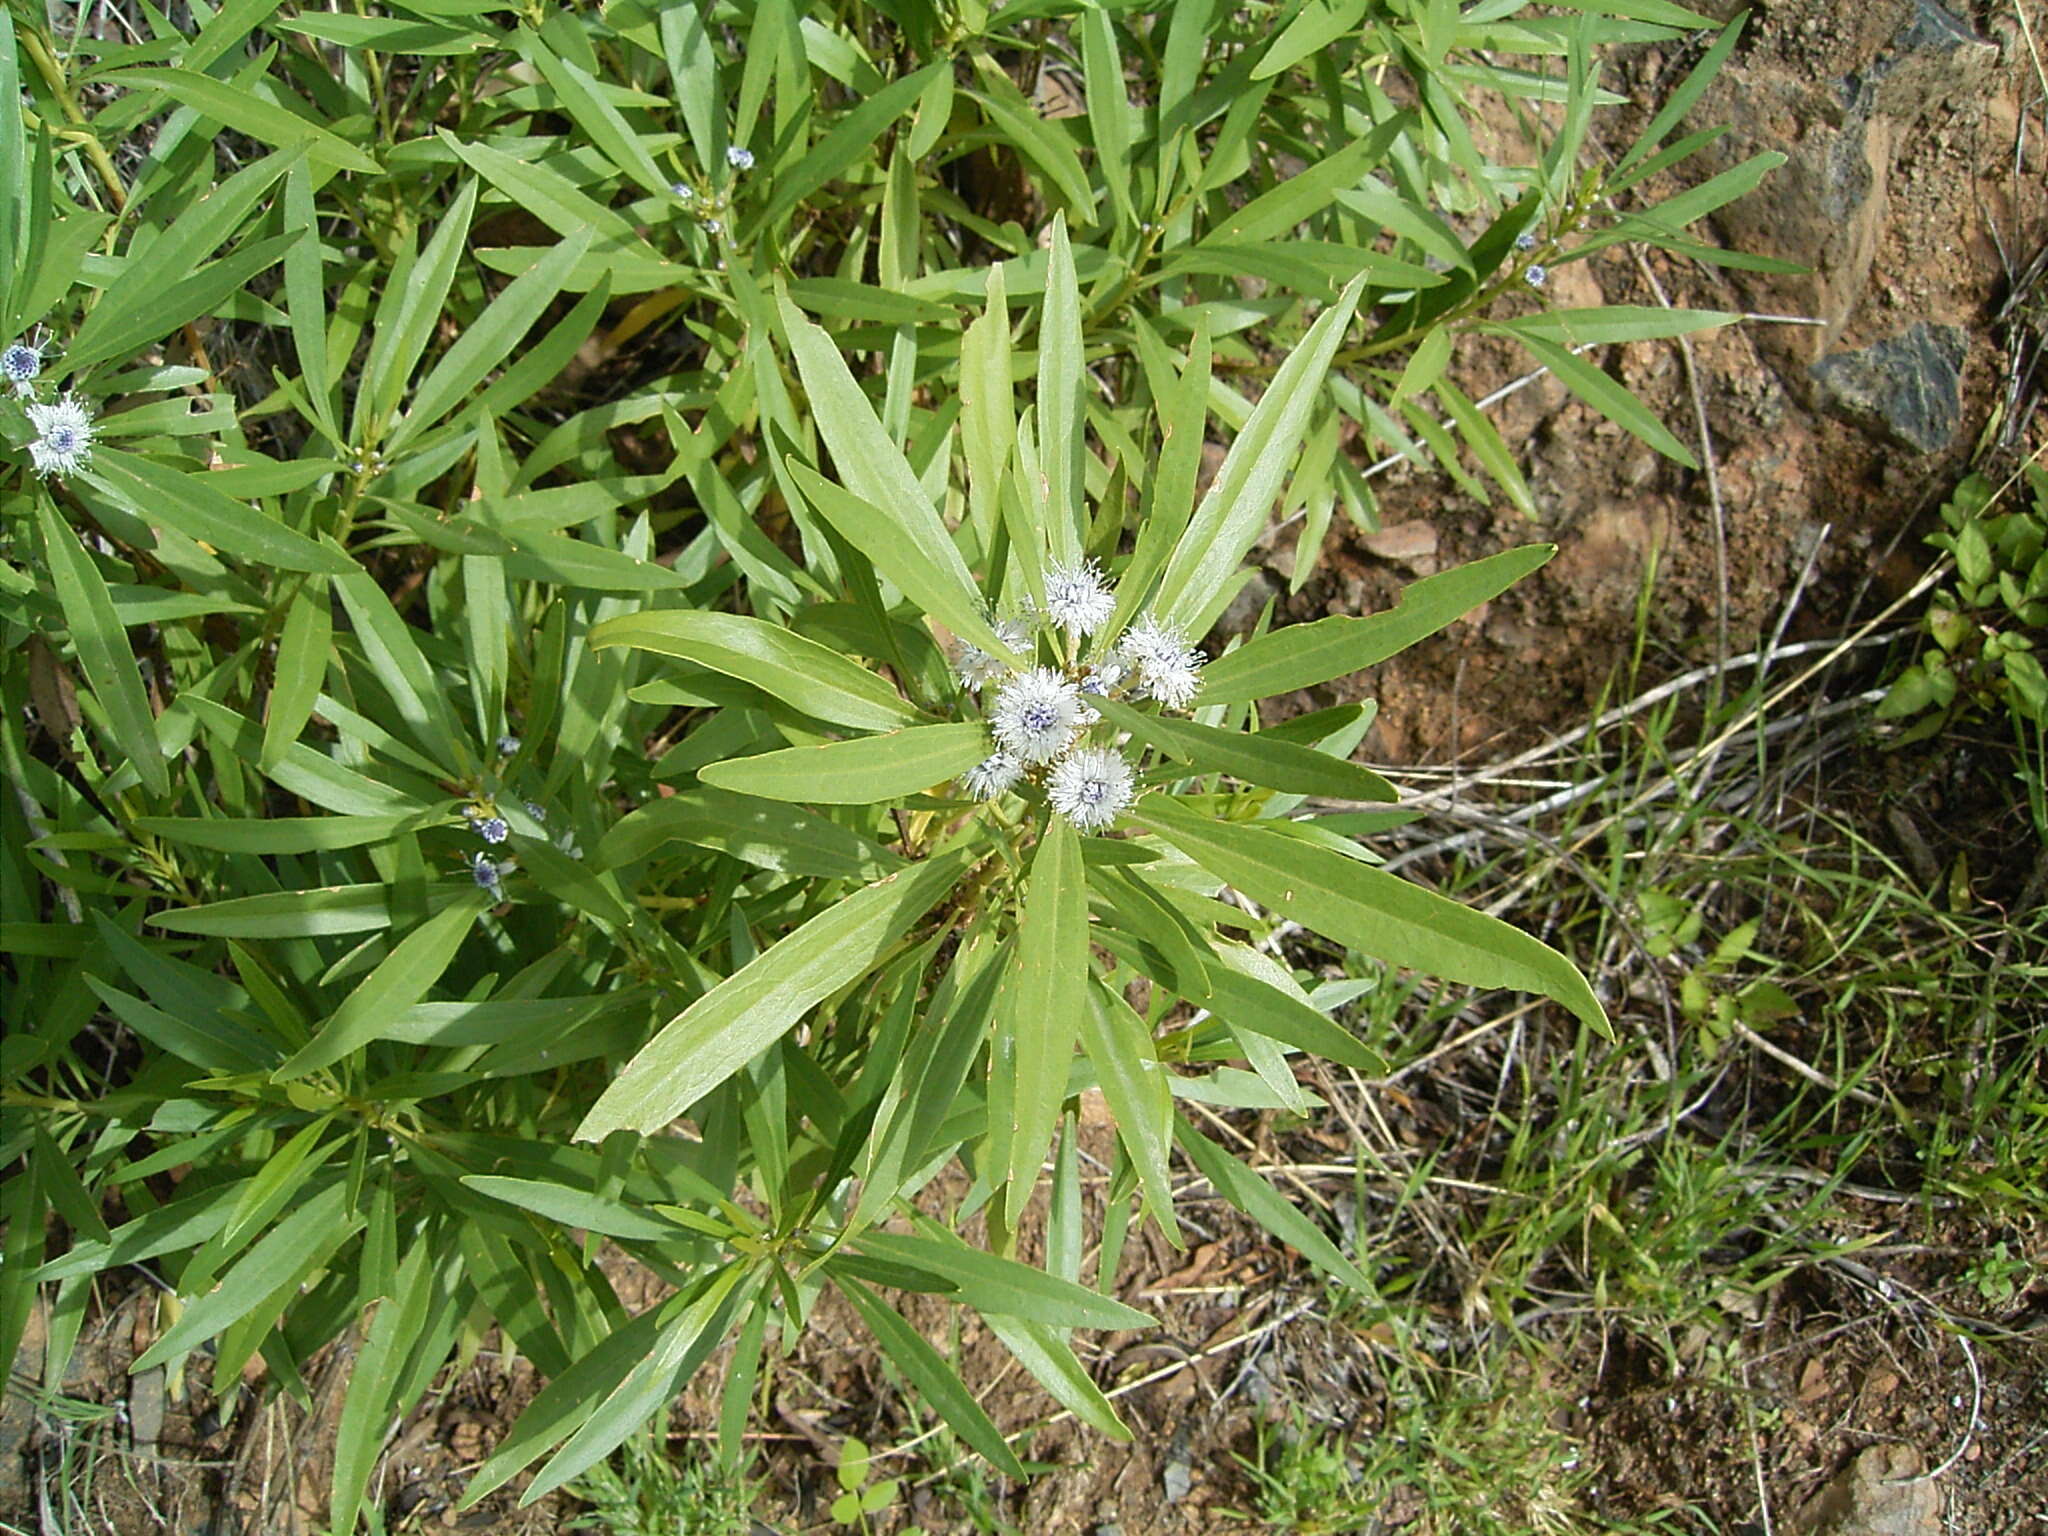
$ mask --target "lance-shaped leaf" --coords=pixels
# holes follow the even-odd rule
[[[1090,988],[1088,1007],[1080,1017],[1083,1044],[1116,1122],[1117,1131],[1138,1173],[1147,1208],[1176,1247],[1182,1242],[1173,1213],[1169,1160],[1173,1111],[1168,1073],[1159,1060],[1151,1030],[1119,994],[1098,982]]]
[[[529,1505],[606,1457],[640,1426],[671,1402],[682,1384],[720,1342],[736,1301],[752,1286],[747,1268],[735,1262],[716,1272],[701,1292],[678,1310],[673,1302],[662,1313],[667,1320],[655,1345],[615,1389],[596,1405],[575,1433],[521,1494],[521,1506]]]
[[[52,583],[80,662],[107,719],[114,742],[153,794],[167,796],[170,785],[154,717],[124,629],[114,608],[107,583],[72,529],[47,502],[36,505]]]
[[[1088,983],[1087,891],[1077,831],[1064,817],[1053,817],[1041,839],[1031,867],[1012,966],[999,995],[1000,1034],[992,1070],[1010,1072],[1010,1124],[992,1128],[1007,1145],[1008,1208],[1013,1222],[1028,1200],[1063,1102]]]
[[[887,1358],[899,1368],[910,1383],[969,1446],[978,1451],[1007,1476],[1021,1480],[1027,1475],[1008,1444],[947,1361],[921,1334],[857,1280],[841,1275],[837,1283],[876,1338]]]
[[[320,543],[214,488],[205,474],[189,474],[122,451],[96,447],[92,464],[81,476],[145,521],[165,525],[236,559],[289,570],[344,575],[355,574],[359,568],[340,548]]]
[[[1406,586],[1393,610],[1361,617],[1341,616],[1275,630],[1219,658],[1203,671],[1203,704],[1233,703],[1270,697],[1318,685],[1386,660],[1494,597],[1551,559],[1556,546],[1538,543],[1468,563]]]
[[[305,1201],[256,1244],[206,1293],[190,1300],[175,1324],[136,1362],[135,1369],[142,1371],[193,1348],[255,1309],[294,1276],[306,1272],[308,1257],[332,1252],[364,1219],[361,1213],[346,1209],[346,1184],[336,1183]]]
[[[841,530],[893,582],[961,635],[997,653],[1007,654],[979,616],[982,599],[931,499],[896,443],[889,437],[830,337],[784,298],[779,300],[782,323],[821,436],[830,450],[838,475],[852,495],[883,516],[880,528],[866,529],[853,517],[853,531]],[[898,579],[898,566],[913,572],[915,587]],[[808,498],[817,482],[808,477],[800,482]],[[833,508],[820,504],[818,510],[833,519]]]
[[[809,504],[924,612],[943,623],[957,635],[985,651],[1021,664],[1021,659],[1001,642],[987,621],[982,603],[962,565],[957,575],[927,553],[923,545],[906,536],[903,520],[828,480],[803,463],[791,460],[787,466]],[[956,552],[951,563],[959,565]],[[945,549],[953,551],[948,538]]]
[[[1291,1204],[1264,1179],[1177,1117],[1174,1136],[1191,1161],[1224,1198],[1331,1276],[1369,1298],[1377,1294],[1371,1282],[1317,1226]]]
[[[1146,713],[1104,696],[1090,703],[1132,736],[1203,772],[1223,772],[1244,782],[1283,791],[1353,800],[1393,801],[1399,798],[1396,789],[1379,775],[1359,765],[1298,744],[1257,733],[1228,730],[1166,716]]]
[[[1384,962],[1476,986],[1520,989],[1552,997],[1601,1034],[1611,1037],[1611,1026],[1585,978],[1565,957],[1520,930],[1333,851],[1250,824],[1228,824],[1195,813],[1164,797],[1153,795],[1125,815],[1127,820],[1166,839],[1225,883],[1303,925]]]
[[[411,931],[339,1006],[318,1035],[276,1071],[273,1080],[285,1083],[338,1061],[380,1035],[391,1017],[420,1001],[448,967],[479,914],[492,902],[488,893],[473,889]]]
[[[1353,279],[1335,303],[1319,317],[1302,342],[1278,371],[1229,451],[1216,479],[1180,538],[1163,575],[1154,605],[1165,621],[1194,634],[1204,633],[1229,599],[1241,559],[1265,527],[1292,460],[1302,444],[1326,372],[1356,306],[1365,280]]]
[[[881,678],[833,649],[764,620],[741,615],[706,611],[672,610],[625,615],[595,626],[588,637],[592,648],[622,645],[682,658],[753,684],[812,718],[856,729],[884,731],[919,721],[920,713]]]
[[[719,788],[769,799],[817,804],[869,804],[898,799],[955,778],[993,750],[985,728],[971,724],[913,726],[881,735],[819,745],[788,748],[707,766],[699,772],[702,781]]]
[[[965,851],[941,856],[869,886],[819,914],[704,995],[662,1029],[628,1064],[576,1129],[576,1139],[598,1141],[624,1126],[649,1135],[666,1125],[782,1035],[823,998],[873,969],[901,936],[961,879],[973,860]]]

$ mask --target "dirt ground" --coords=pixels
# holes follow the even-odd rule
[[[1557,271],[1540,303],[1670,303],[1816,321],[1757,320],[1677,344],[1609,348],[1599,359],[1702,453],[1703,471],[1684,471],[1588,413],[1547,378],[1513,393],[1493,411],[1506,442],[1522,447],[1538,523],[1402,467],[1378,479],[1382,529],[1333,528],[1314,573],[1292,597],[1293,534],[1272,541],[1262,586],[1291,620],[1379,609],[1412,577],[1539,536],[1561,545],[1548,568],[1435,642],[1300,708],[1370,693],[1382,709],[1366,755],[1393,768],[1489,762],[1583,720],[1634,645],[1646,581],[1650,670],[1667,674],[1741,651],[1780,624],[1793,640],[1878,612],[1925,568],[1917,537],[1981,439],[2004,434],[2008,457],[2043,440],[2006,399],[2009,275],[2048,242],[2048,146],[2023,37],[2004,4],[1953,17],[1929,0],[1784,0],[1761,7],[1727,75],[1696,116],[1735,125],[1717,152],[1728,165],[1761,148],[1784,148],[1792,163],[1717,226],[1725,243],[1806,263],[1804,276],[1769,277],[1613,252]],[[1668,1519],[1667,1530],[1780,1533],[1868,1447],[1901,1447],[1903,1473],[1936,1468],[1937,1523],[1897,1526],[1900,1536],[2015,1536],[2048,1521],[2048,1286],[1990,1300],[1961,1271],[1996,1241],[2048,1271],[2048,1234],[1966,1221],[1880,1192],[1840,1203],[1841,1240],[1868,1245],[1656,1339],[1589,1315],[1517,1318],[1546,1361],[1508,1400],[1477,1404],[1520,1435],[1563,1447],[1505,1518],[1537,1533]],[[1498,1326],[1439,1275],[1427,1295],[1434,1332],[1410,1339],[1338,1305],[1322,1282],[1196,1187],[1187,1253],[1135,1232],[1119,1274],[1120,1294],[1161,1317],[1157,1332],[1086,1339],[1084,1356],[1135,1431],[1127,1448],[1055,1419],[1023,1442],[1045,1473],[1018,1489],[951,1464],[932,1441],[896,1464],[909,1486],[876,1527],[1150,1536],[1242,1529],[1258,1423],[1298,1410],[1364,1443],[1408,1427],[1401,1360],[1417,1348],[1450,1367]],[[126,1376],[156,1326],[153,1292],[100,1295],[66,1390],[105,1409],[93,1422],[38,1421],[10,1394],[0,1431],[0,1516],[22,1531],[57,1530],[52,1489],[77,1490],[93,1531],[220,1536],[318,1531],[345,1353],[314,1366],[312,1407],[271,1401],[223,1424],[205,1392],[168,1393],[160,1372]],[[762,1519],[773,1531],[830,1530],[831,1462],[846,1435],[897,1446],[919,1430],[850,1313],[828,1301],[773,1385],[774,1419],[756,1424]],[[523,1362],[506,1371],[488,1335],[400,1432],[375,1488],[390,1531],[513,1536],[564,1529],[575,1506],[557,1498],[519,1512],[509,1491],[457,1516],[458,1489],[538,1388]],[[1052,1418],[1054,1408],[971,1322],[958,1340],[963,1372],[1006,1431]],[[1426,1073],[1399,1093],[1443,1174],[1483,1180],[1485,1159],[1429,1132],[1435,1089]],[[1477,1525],[1429,1504],[1420,1485],[1354,1529],[1450,1535]],[[1343,1126],[1288,1131],[1238,1120],[1275,1162],[1343,1157]],[[1651,101],[1693,62],[1681,52],[1637,50],[1609,85]],[[721,1374],[716,1361],[694,1381],[672,1421],[678,1455],[709,1435]],[[1526,366],[1502,349],[1466,344],[1455,366],[1473,397],[1509,385]],[[1604,130],[1620,146],[1638,124],[1618,114]],[[1446,1081],[1462,1070],[1455,1052],[1432,1067]],[[1348,1198],[1343,1180],[1317,1185],[1327,1201]],[[936,1338],[943,1315],[911,1310]]]

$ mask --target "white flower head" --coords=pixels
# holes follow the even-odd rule
[[[955,665],[955,673],[963,686],[978,692],[990,682],[1009,676],[1013,670],[1009,664],[970,644],[963,644]],[[992,627],[997,637],[1010,648],[1028,655],[1032,649],[1032,635],[1024,618],[1005,617],[992,620]]]
[[[1081,724],[1082,707],[1077,686],[1052,669],[1042,667],[1010,678],[999,692],[991,713],[991,726],[999,746],[1025,764],[1042,764],[1061,756]]]
[[[1115,610],[1115,597],[1105,585],[1100,568],[1092,561],[1058,565],[1045,574],[1046,611],[1051,619],[1076,639],[1092,634],[1108,623]]]
[[[1547,271],[1545,267],[1539,264],[1532,264],[1524,272],[1524,281],[1533,288],[1542,288],[1547,280]]]
[[[1137,671],[1146,693],[1171,708],[1186,709],[1193,701],[1201,687],[1200,669],[1206,659],[1201,651],[1189,647],[1183,633],[1147,614],[1132,627],[1121,643],[1119,654],[1123,662]]]
[[[35,342],[20,339],[0,351],[0,378],[10,385],[19,398],[31,398],[35,391],[35,382],[42,372],[44,354],[52,344],[47,340]]]
[[[727,147],[726,156],[729,166],[738,171],[744,172],[752,169],[756,159],[750,149],[736,145]]]
[[[25,409],[38,435],[29,445],[34,470],[39,476],[48,477],[51,473],[72,474],[91,460],[94,434],[92,412],[69,393],[49,405],[31,404]]]
[[[1054,768],[1047,782],[1047,797],[1054,810],[1082,830],[1094,830],[1108,825],[1131,804],[1135,796],[1134,775],[1130,763],[1115,750],[1107,748],[1084,748],[1071,753]]]
[[[962,775],[960,781],[964,788],[978,800],[992,800],[1009,791],[1023,774],[1024,764],[1006,751],[999,749]]]

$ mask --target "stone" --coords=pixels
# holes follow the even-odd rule
[[[1862,349],[1832,353],[1810,366],[1818,408],[1871,431],[1890,442],[1921,453],[1937,453],[1948,445],[1962,421],[1961,374],[1968,338],[1960,328],[1919,323]]]
[[[1898,154],[1931,111],[1988,100],[1999,51],[1937,0],[1871,0],[1848,8],[1829,0],[1787,0],[1771,8],[1770,23],[1785,41],[1730,62],[1693,115],[1702,123],[1726,123],[1730,130],[1699,158],[1704,170],[1723,171],[1761,151],[1782,151],[1788,160],[1753,191],[1713,215],[1729,246],[1800,263],[1802,274],[1735,274],[1756,309],[1816,317],[1821,327],[1777,327],[1759,334],[1759,344],[1793,377],[1842,341],[1870,287],[1873,266],[1886,225],[1889,181]]]
[[[1807,1501],[1789,1527],[1790,1536],[1941,1536],[1941,1489],[1924,1477],[1928,1465],[1911,1445],[1873,1445],[1836,1474],[1833,1481]]]

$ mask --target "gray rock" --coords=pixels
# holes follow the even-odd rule
[[[1781,327],[1760,335],[1759,344],[1793,378],[1835,344],[1861,308],[1885,226],[1892,166],[1928,113],[1943,105],[1963,106],[1988,100],[1999,51],[1937,0],[1866,0],[1848,8],[1833,0],[1785,0],[1771,7],[1778,39],[1775,51],[1760,49],[1726,67],[1697,111],[1697,121],[1728,124],[1729,132],[1701,155],[1701,167],[1719,172],[1764,149],[1782,151],[1789,159],[1754,191],[1713,216],[1731,246],[1800,263],[1803,274],[1737,274],[1754,307],[1820,318],[1826,327]]]
[[[1937,1484],[1924,1479],[1925,1464],[1918,1450],[1906,1445],[1879,1445],[1865,1449],[1801,1510],[1790,1528],[1794,1536],[1942,1536],[1942,1498]]]
[[[1920,323],[1863,349],[1829,354],[1810,367],[1819,408],[1878,434],[1892,443],[1923,453],[1936,453],[1947,446],[1961,422],[1961,370],[1967,347],[1967,334],[1959,328]]]

